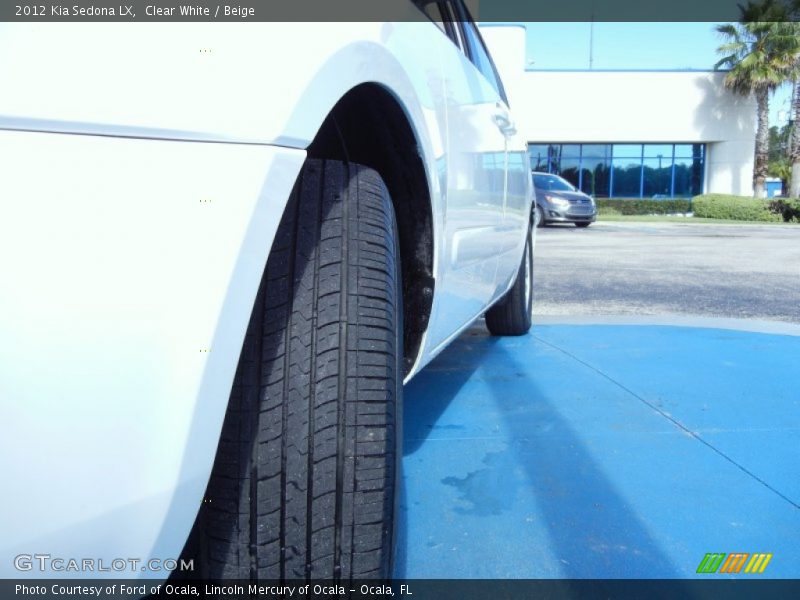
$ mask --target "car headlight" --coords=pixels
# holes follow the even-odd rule
[[[567,207],[571,204],[567,199],[560,197],[556,196],[546,195],[545,198],[547,201],[554,205],[562,207]]]

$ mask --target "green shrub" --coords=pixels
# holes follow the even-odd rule
[[[793,221],[800,222],[800,199],[792,199],[780,198],[780,199],[771,199],[768,204],[770,211],[781,216],[785,222],[789,222]]]
[[[605,214],[640,215],[684,213],[691,211],[691,201],[688,199],[649,199],[603,198],[596,200],[599,214]]]
[[[609,207],[601,206],[598,201],[598,215],[605,216],[620,216],[623,214],[615,208]]]
[[[781,216],[770,211],[768,201],[764,199],[758,199],[747,197],[719,194],[707,194],[695,197],[692,201],[692,206],[695,217],[750,221],[781,221]]]

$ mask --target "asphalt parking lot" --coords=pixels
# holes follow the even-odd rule
[[[654,223],[640,222],[598,222],[583,230],[567,224],[537,229],[535,271],[534,315],[657,315],[680,314],[800,322],[800,227],[763,225]]]
[[[539,230],[536,255],[534,327],[527,336],[494,339],[477,322],[406,386],[402,494],[396,576],[412,578],[799,578],[800,574],[800,401],[796,377],[800,341],[800,227],[626,223],[598,223],[585,230],[562,226]],[[769,555],[768,568],[757,574],[697,573],[707,553]]]

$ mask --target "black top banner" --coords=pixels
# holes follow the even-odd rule
[[[181,1],[177,0],[39,0],[28,2],[5,0],[0,4],[0,21],[41,22],[206,22],[216,21],[233,22],[326,22],[421,21],[427,18],[419,8],[432,0],[247,0],[225,3],[214,0]],[[475,20],[482,22],[724,22],[737,21],[747,0],[560,0],[464,0]],[[800,1],[785,0],[787,6],[800,7]]]

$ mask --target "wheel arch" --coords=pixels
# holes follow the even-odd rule
[[[434,287],[434,224],[432,199],[421,148],[411,120],[399,99],[385,87],[376,83],[364,83],[356,86],[343,95],[328,114],[307,150],[309,158],[345,160],[365,165],[377,171],[383,179],[391,196],[398,226],[403,285],[404,353],[404,370],[406,375],[411,371],[419,355],[432,310]]]

